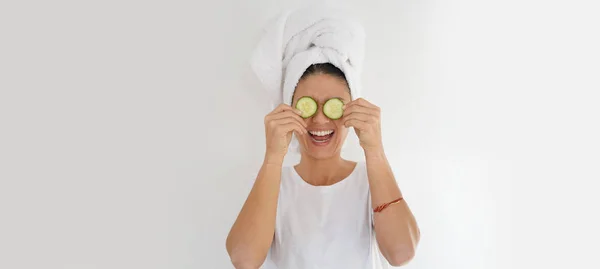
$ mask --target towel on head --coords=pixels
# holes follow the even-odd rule
[[[364,55],[364,44],[365,34],[361,25],[349,19],[340,11],[328,6],[312,6],[292,11],[287,11],[269,22],[252,56],[251,65],[253,70],[272,98],[271,103],[273,108],[283,102],[291,106],[293,92],[301,76],[310,65],[320,63],[331,63],[343,71],[348,81],[353,99],[360,96],[360,87],[359,76]]]
[[[314,5],[290,11],[286,11],[269,22],[252,56],[251,63],[252,68],[263,85],[271,98],[272,109],[282,103],[291,105],[293,94],[301,76],[310,65],[321,63],[331,63],[344,72],[353,99],[360,97],[360,75],[364,54],[364,46],[365,34],[361,25],[348,18],[342,11],[326,5]],[[291,150],[297,147],[297,141],[290,146]]]

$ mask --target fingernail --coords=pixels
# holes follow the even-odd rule
[[[296,109],[295,112],[296,113],[299,115],[302,115],[302,111]]]
[[[342,107],[342,109],[345,109],[346,107],[345,103]]]

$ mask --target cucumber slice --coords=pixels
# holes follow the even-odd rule
[[[312,98],[308,96],[304,96],[306,97],[302,97],[297,101],[296,105],[296,109],[297,109],[303,112],[302,113],[301,117],[306,118],[308,118],[312,116],[316,113],[317,109],[317,102]]]
[[[343,110],[342,108],[344,104],[342,100],[338,98],[334,98],[327,100],[323,107],[323,113],[328,117],[331,119],[335,120],[341,118],[343,114]]]

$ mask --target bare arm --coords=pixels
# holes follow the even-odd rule
[[[360,98],[349,103],[344,106],[344,124],[348,127],[354,127],[365,153],[372,204],[373,208],[392,201],[402,196],[386,157],[384,153],[381,136],[380,117],[380,108]],[[377,241],[381,252],[391,265],[398,266],[405,264],[413,258],[418,243],[420,239],[420,232],[414,217],[406,202],[402,200],[397,204],[392,205],[381,212],[374,214],[374,225]]]
[[[400,266],[405,264],[411,260],[414,256],[417,245],[420,239],[420,232],[415,219],[410,209],[405,200],[402,200],[398,203],[390,206],[381,212],[375,213],[374,222],[376,237],[379,247],[383,255],[392,266]],[[386,157],[383,151],[365,151],[372,204],[374,208],[380,205],[394,200],[402,196]]]
[[[257,178],[251,191],[228,236],[226,243],[226,247],[235,268],[242,269],[250,268],[254,269],[259,267],[264,261],[273,239],[278,196],[279,192],[281,171],[281,164],[271,164],[265,161],[260,170]]]
[[[226,248],[233,264],[236,269],[255,269],[260,267],[264,262],[273,240],[278,199],[280,187],[282,164],[294,131],[298,136],[306,134],[306,123],[299,117],[300,111],[295,111],[291,106],[281,104],[265,117],[265,128],[267,147],[265,159],[254,184],[226,240]]]

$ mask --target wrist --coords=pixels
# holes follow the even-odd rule
[[[283,165],[284,155],[283,156],[278,154],[271,154],[267,153],[266,155],[265,153],[264,164],[276,165],[280,165],[279,166]]]
[[[383,158],[385,157],[385,153],[382,146],[381,148],[380,146],[378,147],[372,147],[364,148],[364,153],[366,158]]]

